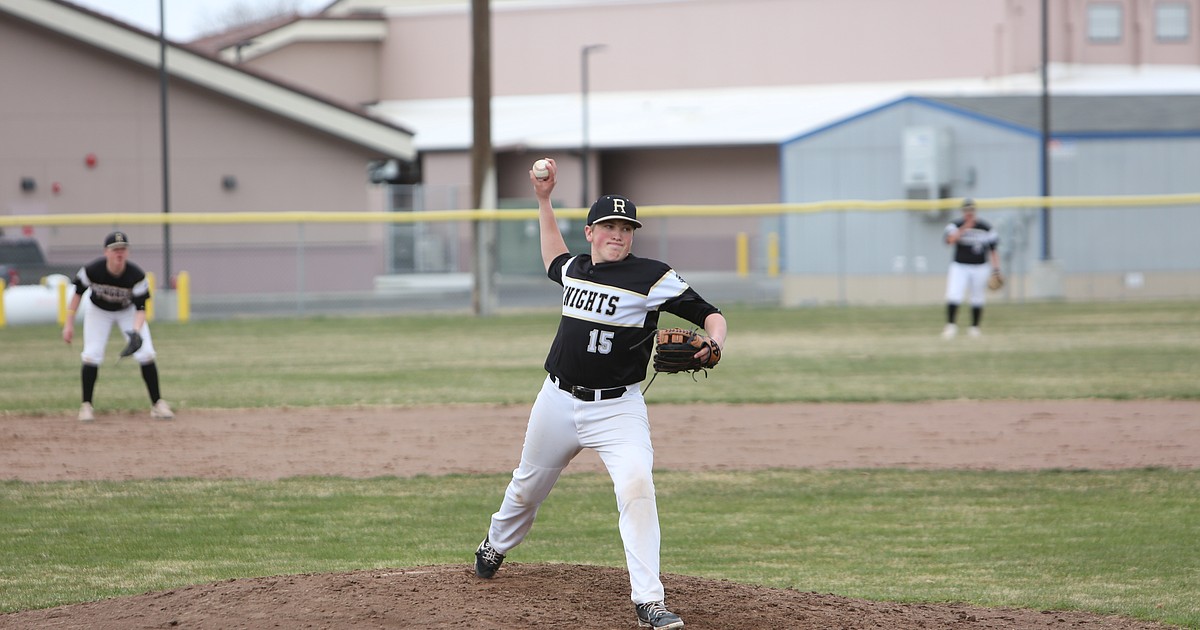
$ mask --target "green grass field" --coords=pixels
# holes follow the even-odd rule
[[[663,565],[675,573],[893,601],[959,601],[988,606],[1089,610],[1200,629],[1200,470],[1147,470],[1026,473],[790,470],[656,475],[661,511],[690,517],[663,520]],[[175,479],[131,482],[0,482],[0,612],[45,607],[236,577],[466,562],[504,488],[504,475],[375,479],[303,478],[266,482]],[[723,362],[700,387],[651,387],[649,402],[890,401],[971,398],[1001,399],[1142,398],[1200,399],[1200,305],[1169,303],[996,305],[988,307],[984,338],[941,341],[941,308],[727,309],[731,333]],[[277,319],[153,324],[165,394],[178,408],[527,402],[536,388],[557,316],[534,313],[479,319],[467,316]],[[586,562],[622,567],[608,478],[574,473],[561,481],[521,553],[521,562]],[[16,414],[72,415],[78,404],[78,343],[67,348],[52,325],[0,328],[3,421]],[[114,335],[98,388],[99,408],[145,410],[145,392],[135,365],[113,364],[119,344]]]
[[[729,308],[730,335],[723,361],[701,388],[651,387],[648,402],[854,402],[982,398],[1002,399],[1139,398],[1200,399],[1200,305],[1194,302],[1000,305],[987,307],[984,338],[941,341],[941,307],[814,308],[797,310]],[[165,397],[180,408],[340,405],[412,405],[485,402],[526,403],[543,372],[542,364],[556,327],[555,313],[510,315],[481,319],[462,314],[374,318],[252,319],[187,323],[161,322],[152,325]],[[7,413],[60,413],[73,411],[78,405],[80,341],[67,347],[54,325],[0,328],[0,344],[7,359],[0,367]],[[122,341],[113,333],[97,389],[97,408],[142,410],[147,404],[136,363],[114,361]],[[660,326],[688,325],[672,316],[663,316]]]

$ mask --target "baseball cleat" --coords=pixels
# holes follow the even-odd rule
[[[946,324],[940,336],[944,339],[952,339],[956,336],[957,332],[957,326],[954,324]]]
[[[663,601],[655,601],[635,605],[638,621],[638,626],[644,628],[652,628],[662,630],[676,630],[684,627],[684,623],[678,615],[668,610]]]
[[[174,418],[174,413],[166,402],[160,399],[153,406],[151,410],[151,415],[153,419],[169,420]]]
[[[475,553],[476,558],[475,563],[475,572],[478,577],[487,579],[492,578],[503,562],[505,555],[497,552],[491,545],[489,540],[485,537],[478,547]]]
[[[976,338],[982,335],[980,328],[977,326],[971,326],[968,331],[968,336]]]
[[[84,402],[86,403],[82,403],[78,415],[78,420],[81,422],[93,422],[95,419],[93,407],[91,403]]]

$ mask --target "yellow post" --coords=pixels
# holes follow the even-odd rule
[[[153,272],[146,272],[146,281],[148,285],[148,298],[145,305],[146,321],[149,322],[153,321],[154,317],[154,296],[156,292],[155,286],[155,277]]]
[[[4,296],[6,285],[4,280],[0,278],[0,328],[4,328],[6,324],[4,300]]]
[[[749,270],[749,238],[747,232],[740,232],[737,236],[737,250],[736,257],[737,273],[739,277],[744,277],[748,276]]]
[[[177,306],[178,322],[187,322],[190,318],[190,275],[185,271],[180,271],[176,276],[176,293],[178,302]]]
[[[68,283],[61,283],[56,285],[58,312],[57,321],[60,326],[64,325],[68,317],[67,310],[67,291]]]
[[[767,235],[767,265],[768,277],[778,277],[780,271],[779,238],[778,233],[772,232]]]

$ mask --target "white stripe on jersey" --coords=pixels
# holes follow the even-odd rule
[[[676,297],[684,292],[689,286],[672,268],[668,273],[663,276],[650,290],[651,305],[656,309],[664,302],[669,299]]]
[[[563,276],[564,295],[562,315],[584,321],[607,324],[619,327],[644,328],[649,313],[655,311],[666,301],[683,293],[689,286],[673,271],[669,271],[652,286],[648,295],[616,287]],[[572,258],[564,268],[572,263]]]

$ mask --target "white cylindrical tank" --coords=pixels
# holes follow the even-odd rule
[[[73,290],[70,279],[66,275],[54,274],[44,278],[40,285],[18,285],[6,288],[4,292],[4,310],[6,323],[10,325],[48,323],[56,323],[59,311],[59,285],[66,284],[67,300]]]

